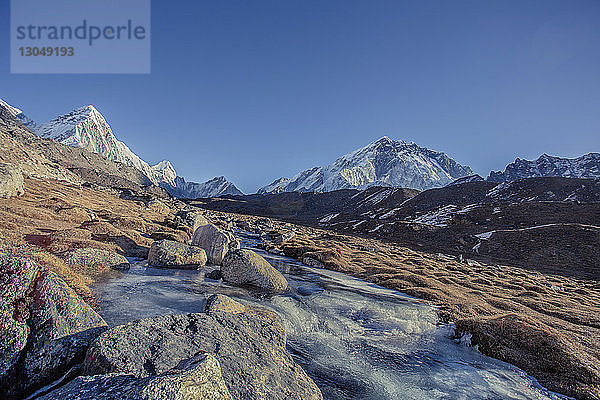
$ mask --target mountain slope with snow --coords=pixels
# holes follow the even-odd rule
[[[40,137],[53,140],[74,147],[80,147],[103,156],[107,159],[133,167],[142,172],[152,183],[163,188],[173,195],[187,198],[215,196],[225,194],[242,194],[234,185],[222,177],[200,184],[192,182],[185,182],[184,178],[178,177],[175,169],[169,161],[164,160],[153,166],[149,164],[137,155],[123,142],[118,140],[103,115],[92,104],[74,110],[69,113],[58,117],[50,121],[35,127],[35,133]]]
[[[551,156],[544,154],[534,161],[525,160],[518,158],[512,163],[508,165],[503,172],[492,171],[487,179],[488,181],[499,182],[512,181],[525,178],[538,177],[555,177],[578,178],[600,178],[600,153],[589,153],[580,157],[571,159]]]
[[[416,144],[392,140],[386,136],[364,147],[338,158],[334,163],[324,167],[315,167],[301,172],[291,179],[282,178],[258,190],[259,194],[297,191],[302,192],[323,192],[351,188],[357,188],[362,189],[374,186],[383,186],[402,187],[423,190],[444,186],[459,178],[473,174],[470,167],[461,165],[443,153],[427,149]]]
[[[176,197],[185,198],[209,198],[227,195],[242,195],[243,193],[232,183],[228,181],[225,177],[221,176],[203,183],[187,182],[181,177],[177,177],[175,187],[170,193]]]
[[[4,101],[3,99],[0,99],[0,105],[5,109],[14,117],[20,122],[27,127],[32,130],[36,129],[36,125],[34,121],[22,112],[22,110],[12,106]]]

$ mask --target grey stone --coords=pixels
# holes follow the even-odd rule
[[[25,258],[0,255],[1,306],[0,311],[0,393],[4,393],[4,398],[20,398],[57,379],[75,364],[82,360],[91,341],[106,329],[106,322],[93,310],[63,281],[56,274],[41,267],[32,261]]]
[[[206,251],[208,262],[212,264],[220,265],[229,249],[229,243],[230,241],[228,235],[213,224],[207,224],[209,225],[200,226],[194,233],[192,241],[192,245],[201,247]]]
[[[245,307],[243,312],[226,312],[219,306],[207,313],[168,315],[137,321],[110,329],[100,336],[88,350],[84,364],[84,372],[90,375],[116,372],[130,374],[140,377],[159,375],[175,367],[182,361],[202,352],[211,353],[218,359],[226,385],[235,399],[246,400],[322,399],[321,392],[300,366],[295,363],[286,348],[286,336],[282,323],[276,314],[265,309]]]
[[[209,223],[205,217],[203,216],[201,211],[194,209],[183,209],[178,212],[175,217],[175,222],[183,225],[187,226],[192,229],[192,232],[195,232],[198,227],[205,225]]]
[[[172,267],[197,269],[198,267],[206,264],[207,258],[205,250],[199,247],[191,246],[171,240],[160,240],[154,242],[151,246],[149,251],[148,258],[149,263],[154,266],[165,267]]]
[[[235,285],[250,285],[269,290],[276,291],[283,291],[287,289],[288,285],[287,281],[283,275],[272,266],[260,255],[249,249],[238,249],[229,252],[224,259],[221,269],[223,280]]]
[[[81,248],[79,249],[75,249],[68,252],[64,255],[62,257],[65,262],[70,265],[99,265],[101,266],[119,270],[125,270],[130,268],[130,264],[126,257],[117,253],[105,250],[90,248]]]
[[[156,376],[138,377],[132,374],[120,373],[78,377],[66,385],[59,388],[40,398],[46,400],[61,400],[68,399],[91,400],[190,400],[198,399],[207,400],[231,400],[232,397],[223,380],[219,363],[213,354],[206,353],[180,363],[174,369]]]
[[[0,163],[0,198],[7,198],[24,195],[24,178],[21,169],[14,165],[9,163]]]

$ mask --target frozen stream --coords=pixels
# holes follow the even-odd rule
[[[289,350],[321,389],[325,399],[556,399],[561,397],[542,388],[522,371],[510,365],[485,356],[473,348],[452,339],[452,326],[438,324],[434,308],[410,297],[339,273],[307,267],[294,260],[258,251],[287,277],[291,289],[288,293],[269,297],[260,292],[230,286],[204,277],[212,267],[197,271],[173,270],[148,267],[144,262],[137,263],[126,273],[97,285],[94,289],[101,301],[101,314],[111,326],[142,318],[171,313],[202,312],[206,298],[215,293],[222,293],[245,303],[253,303],[276,310],[285,319]],[[251,238],[244,238],[244,245],[250,247],[254,244]]]

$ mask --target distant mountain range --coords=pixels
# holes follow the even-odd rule
[[[48,122],[38,125],[20,110],[0,100],[2,106],[11,112],[17,119],[40,137],[53,140],[74,147],[79,147],[101,155],[109,160],[133,167],[140,171],[154,184],[165,189],[174,196],[184,198],[207,197],[213,197],[230,194],[243,194],[236,186],[222,177],[218,177],[204,183],[186,182],[183,177],[178,176],[170,161],[164,160],[152,166],[137,155],[123,142],[118,140],[105,118],[94,106],[90,105],[76,109],[66,114],[59,116]]]
[[[415,144],[383,137],[365,146],[342,156],[329,165],[314,167],[300,172],[291,178],[281,178],[258,190],[258,194],[272,194],[288,192],[327,192],[343,189],[365,189],[376,186],[409,188],[422,191],[457,184],[484,180],[481,176],[474,174],[470,167],[459,163],[442,152],[432,150]],[[202,198],[243,194],[240,190],[223,176],[215,178],[203,183],[188,182],[179,176],[170,161],[164,160],[155,165],[151,165],[138,156],[123,142],[119,141],[102,114],[92,105],[79,108],[39,125],[21,111],[0,99],[0,105],[17,120],[41,137],[74,147],[82,148],[139,171],[153,184],[164,189],[172,195],[181,198]],[[600,153],[590,153],[574,159],[555,157],[544,154],[536,160],[530,161],[518,158],[501,172],[492,171],[486,180],[492,182],[507,182],[533,177],[600,178]]]
[[[580,157],[571,159],[551,156],[544,154],[534,161],[523,160],[519,158],[505,168],[504,172],[491,172],[488,178],[489,181],[496,182],[514,181],[525,178],[536,177],[555,177],[578,178],[600,178],[600,153],[589,153]]]
[[[386,136],[366,146],[340,157],[331,164],[324,167],[315,167],[301,172],[290,179],[282,178],[260,189],[259,194],[297,191],[302,192],[326,192],[335,190],[352,188],[363,189],[374,186],[381,186],[402,187],[423,190],[444,186],[461,177],[473,175],[471,168],[460,164],[442,152],[435,151],[419,146],[414,143],[392,140]]]

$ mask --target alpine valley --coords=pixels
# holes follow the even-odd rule
[[[166,159],[152,166],[122,141],[95,106],[84,106],[44,123],[36,123],[21,110],[0,100],[0,381],[0,398],[53,400],[188,399],[254,400],[527,399],[554,400],[566,398],[600,400],[600,154],[592,153],[573,159],[544,155],[533,161],[517,159],[501,172],[491,172],[487,179],[440,151],[384,137],[322,166],[314,167],[261,188],[256,194],[244,195],[222,175],[203,183],[187,182]]]

